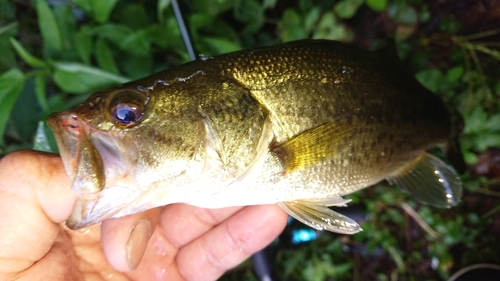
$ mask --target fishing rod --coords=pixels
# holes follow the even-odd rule
[[[196,59],[196,55],[192,42],[189,32],[186,26],[179,6],[177,0],[171,0],[172,6],[176,19],[179,28],[185,45],[187,51],[190,59],[192,61]]]

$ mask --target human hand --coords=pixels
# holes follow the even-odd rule
[[[66,229],[64,222],[70,215],[76,198],[69,188],[70,182],[66,175],[60,158],[56,155],[27,151],[9,154],[0,161],[0,228],[2,232],[0,239],[0,280],[215,280],[227,270],[235,266],[272,241],[284,228],[288,215],[276,205],[237,207],[211,210],[180,204],[174,204],[121,218],[106,220],[101,224],[77,230]]]

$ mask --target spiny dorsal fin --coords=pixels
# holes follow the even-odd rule
[[[446,164],[438,158],[423,151],[418,157],[405,167],[394,175],[389,176],[387,180],[392,183],[396,184],[399,188],[408,193],[419,202],[441,208],[450,208],[458,203],[462,194],[462,186],[461,181],[457,174]]]
[[[331,210],[325,206],[316,204],[306,200],[298,200],[296,201],[277,203],[281,207],[296,219],[312,228],[319,230],[325,230],[345,234],[354,234],[362,230],[358,223],[350,218]]]
[[[338,150],[339,143],[352,135],[352,127],[348,123],[346,119],[339,119],[338,121],[327,123],[306,131],[296,136],[282,144],[276,147],[272,151],[283,161],[286,172],[290,172],[301,169],[313,166],[325,159],[331,158]]]

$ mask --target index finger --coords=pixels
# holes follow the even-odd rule
[[[73,192],[69,189],[70,183],[65,173],[61,159],[57,155],[30,151],[22,151],[9,154],[0,161],[0,218],[0,228],[6,235],[0,241],[0,257],[4,261],[0,265],[0,272],[19,272],[29,267],[44,256],[50,249],[59,231],[58,224],[68,218],[71,212],[75,199]]]

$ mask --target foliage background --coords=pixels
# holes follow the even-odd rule
[[[424,85],[442,97],[457,114],[457,131],[468,168],[463,177],[465,192],[461,205],[449,210],[440,210],[417,204],[406,195],[384,183],[349,196],[364,214],[363,232],[349,237],[323,232],[316,241],[290,247],[282,235],[274,268],[278,280],[445,280],[456,271],[470,264],[485,262],[500,264],[500,109],[500,1],[434,0],[289,0],[180,0],[197,53],[215,55],[236,50],[265,46],[303,38],[316,38],[340,40],[365,49],[372,49],[385,44],[387,38],[395,38],[400,57]],[[142,77],[189,60],[169,0],[108,0],[0,0],[0,155],[23,148],[32,148],[51,151],[55,149],[44,121],[48,114],[75,106],[96,90]],[[223,276],[222,280],[257,280],[252,273],[252,264],[247,262]]]

